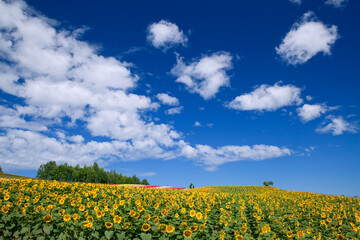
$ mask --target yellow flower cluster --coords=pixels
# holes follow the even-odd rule
[[[360,239],[360,199],[281,190],[270,187],[207,187],[190,190],[175,190],[136,188],[101,184],[67,183],[54,181],[26,180],[17,179],[13,180],[0,180],[0,235],[7,239],[20,239],[24,237],[46,239],[136,239],[299,239]]]

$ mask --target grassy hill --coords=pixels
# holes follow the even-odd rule
[[[30,177],[26,177],[17,175],[4,173],[0,173],[0,178],[16,179],[27,179]]]

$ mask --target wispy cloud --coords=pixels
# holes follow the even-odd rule
[[[334,7],[339,8],[343,6],[347,3],[348,0],[328,0],[324,3],[327,5],[333,6]]]
[[[226,146],[217,148],[213,148],[207,145],[197,145],[193,147],[187,145],[183,147],[182,154],[187,157],[195,159],[201,165],[205,166],[205,169],[209,171],[213,171],[217,170],[218,166],[226,163],[239,161],[246,160],[263,160],[269,158],[275,158],[284,156],[291,155],[291,150],[287,148],[281,148],[274,146],[269,145],[239,146]]]
[[[167,110],[166,109],[166,114],[170,115],[179,114],[180,114],[183,109],[183,107],[181,106],[179,107],[177,107],[171,108]]]
[[[296,4],[300,5],[302,2],[302,0],[288,0],[291,2],[295,4]]]
[[[306,62],[311,58],[317,54],[321,52],[327,55],[331,54],[331,48],[339,37],[336,25],[328,26],[321,22],[317,20],[313,12],[309,12],[304,14],[300,21],[296,22],[292,27],[283,40],[279,47],[276,47],[276,51],[285,62],[292,65],[302,64]]]
[[[146,172],[144,173],[140,173],[139,176],[146,177],[154,176],[158,174],[155,172]]]
[[[345,133],[346,132],[353,133],[357,133],[358,131],[358,127],[356,123],[351,123],[347,121],[341,116],[327,116],[327,121],[323,122],[322,126],[321,126],[315,130],[319,133],[330,133],[333,135],[341,135]]]

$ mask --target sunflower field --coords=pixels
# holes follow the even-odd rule
[[[141,240],[154,239],[360,239],[360,199],[281,190],[271,187],[207,187],[190,190],[173,190],[129,187],[101,184],[77,183],[69,183],[31,179],[0,179],[0,239],[126,239],[137,239]]]

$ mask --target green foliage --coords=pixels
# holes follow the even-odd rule
[[[263,184],[265,186],[273,186],[273,181],[264,181]]]
[[[87,166],[81,167],[77,164],[75,167],[71,166],[66,163],[65,164],[57,165],[55,161],[51,161],[41,165],[38,170],[36,177],[40,179],[55,180],[59,181],[74,182],[100,183],[121,184],[137,184],[150,185],[146,179],[141,180],[135,175],[128,177],[116,172],[115,170],[105,171],[102,167],[101,169],[95,161],[92,166]]]
[[[150,185],[149,182],[145,179],[144,178],[141,182],[142,185]]]
[[[193,184],[192,183],[189,185],[189,189],[191,189],[195,188]]]
[[[2,169],[0,165],[0,173],[2,173]]]

